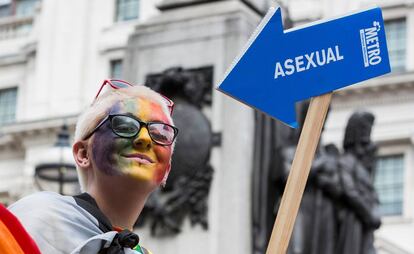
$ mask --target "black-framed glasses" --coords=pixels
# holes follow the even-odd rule
[[[106,117],[95,127],[91,133],[86,136],[83,140],[86,140],[94,134],[106,121],[110,120],[110,127],[114,133],[120,137],[125,138],[133,138],[137,136],[143,126],[147,128],[149,135],[154,143],[165,146],[171,145],[174,141],[178,133],[178,129],[171,125],[165,123],[159,122],[144,122],[140,120],[133,116],[124,114],[113,114]]]

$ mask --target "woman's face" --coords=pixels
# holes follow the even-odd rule
[[[125,138],[117,136],[110,128],[110,122],[106,121],[95,133],[92,140],[92,151],[94,163],[97,169],[106,174],[111,175],[120,175],[127,176],[140,181],[151,182],[159,185],[163,179],[169,168],[171,155],[171,146],[162,146],[153,142],[150,137],[146,127],[142,127],[136,137],[130,138]],[[161,122],[171,124],[159,104],[148,99],[139,97],[140,98],[124,100],[114,105],[110,110],[110,114],[131,114],[138,119],[144,122]]]

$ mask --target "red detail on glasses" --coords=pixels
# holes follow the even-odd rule
[[[95,101],[96,100],[102,90],[104,86],[108,84],[109,85],[114,89],[124,88],[130,86],[132,87],[133,85],[127,82],[122,80],[110,79],[105,79],[102,84],[100,88],[95,97]],[[116,84],[120,83],[124,85],[125,86],[120,86]],[[115,84],[113,83],[114,81],[115,83]]]
[[[94,100],[96,100],[100,94],[102,90],[105,85],[108,85],[114,89],[126,88],[127,87],[132,87],[133,85],[125,81],[116,79],[105,79],[102,84],[96,95]],[[166,101],[168,107],[170,112],[170,115],[172,115],[174,104],[172,100],[161,94],[160,94]]]

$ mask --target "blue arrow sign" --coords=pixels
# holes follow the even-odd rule
[[[217,89],[236,99],[286,123],[293,127],[297,127],[294,104],[298,101],[319,95],[390,72],[390,67],[381,8],[375,8],[305,27],[283,31],[281,12],[280,8],[271,8],[250,40],[244,54],[240,56],[229,70]]]

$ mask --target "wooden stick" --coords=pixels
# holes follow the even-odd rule
[[[299,207],[316,150],[329,106],[331,101],[332,93],[328,93],[314,98],[312,98],[306,117],[289,175],[277,216],[267,250],[265,254],[282,254],[286,253]]]

